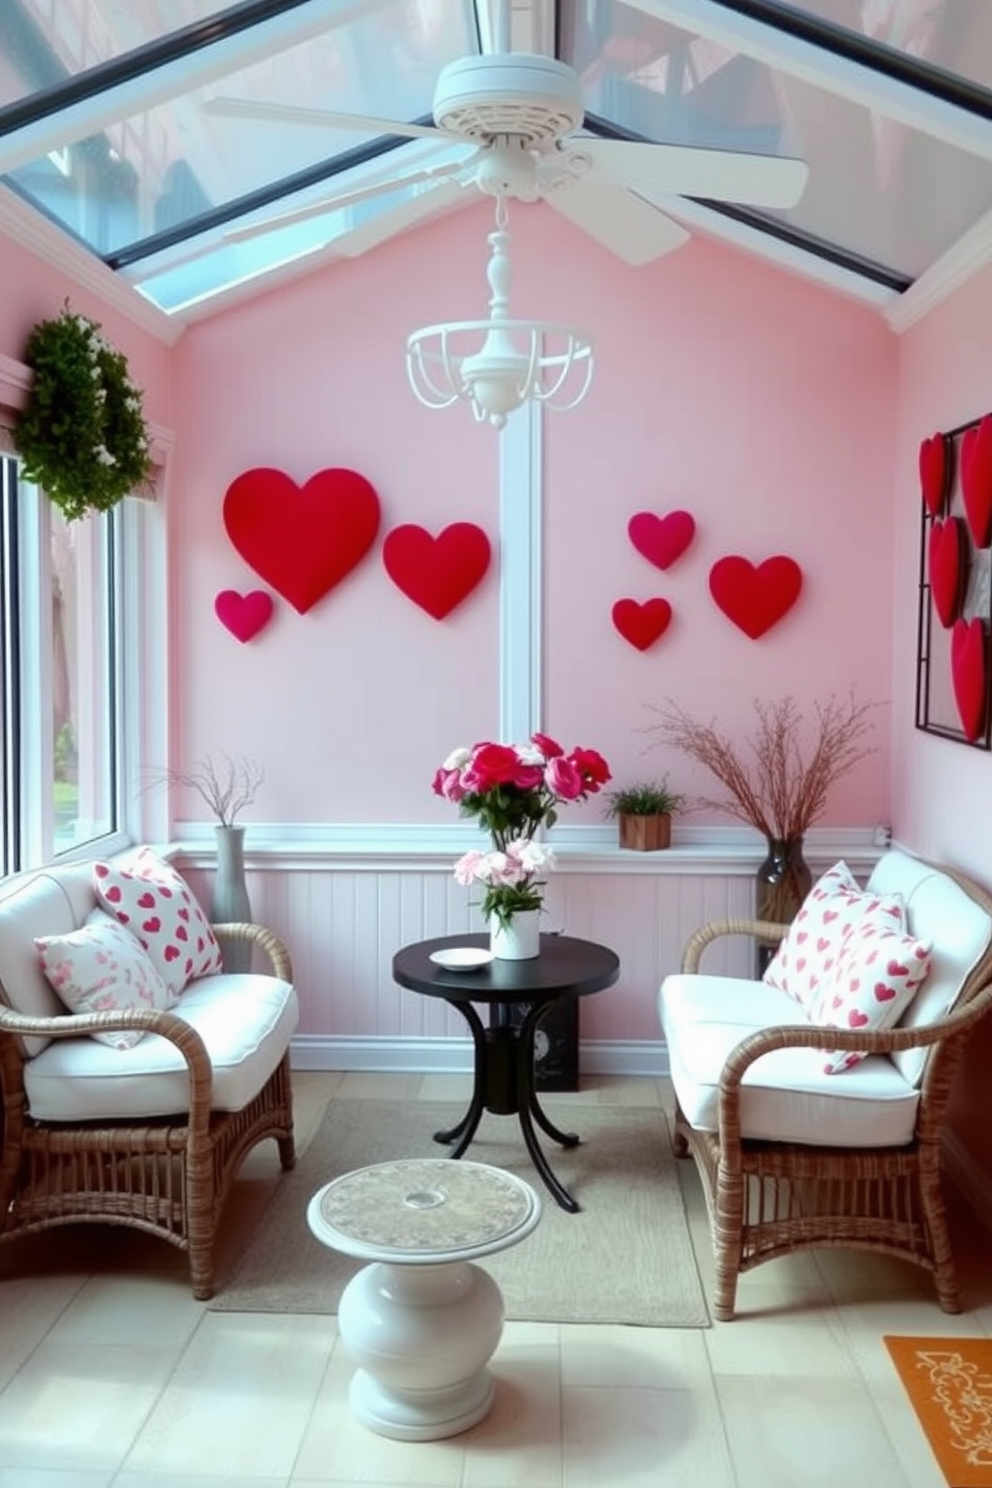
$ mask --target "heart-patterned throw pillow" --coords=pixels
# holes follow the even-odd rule
[[[34,941],[44,975],[69,1011],[82,1014],[135,1008],[164,1010],[176,1006],[177,999],[137,939],[112,916],[95,909],[82,927],[65,935],[38,937]],[[122,1051],[133,1047],[144,1037],[144,1029],[117,1029],[91,1034],[94,1039]]]
[[[762,976],[764,982],[785,992],[804,1008],[808,1016],[821,997],[823,988],[835,973],[837,958],[848,930],[857,922],[874,923],[880,928],[902,932],[905,928],[905,905],[901,896],[871,893],[861,888],[844,862],[840,861],[822,875],[812,887]]]
[[[899,1022],[929,972],[932,947],[914,937],[886,927],[871,918],[860,920],[846,930],[831,975],[825,981],[818,1001],[809,1012],[810,1021],[818,1026],[873,1031],[892,1027]],[[836,1050],[826,1055],[822,1067],[826,1074],[842,1073],[868,1057],[862,1051]]]
[[[178,996],[190,981],[222,970],[222,958],[219,944],[196,898],[178,873],[149,849],[142,848],[117,863],[96,862],[93,868],[93,884],[98,903],[136,938],[148,954],[158,972],[174,995]]]

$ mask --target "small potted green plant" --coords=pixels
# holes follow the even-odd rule
[[[671,846],[671,815],[681,807],[683,798],[669,789],[666,781],[637,783],[609,792],[606,797],[606,814],[619,820],[619,847],[643,851],[661,850]]]

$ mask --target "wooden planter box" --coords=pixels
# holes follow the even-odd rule
[[[620,814],[619,819],[619,844],[621,848],[643,851],[653,851],[669,848],[671,840],[671,815],[667,814],[649,816]]]

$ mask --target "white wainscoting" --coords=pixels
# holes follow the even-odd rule
[[[480,839],[446,828],[388,828],[380,825],[297,829],[250,825],[246,834],[246,863],[254,918],[283,936],[292,954],[302,1015],[292,1055],[297,1068],[429,1071],[470,1069],[470,1047],[462,1017],[445,1003],[402,989],[391,979],[391,959],[398,948],[418,940],[482,929],[478,909],[452,877],[452,857]],[[655,1010],[658,984],[679,965],[685,941],[705,921],[753,914],[754,871],[764,853],[753,833],[701,828],[677,834],[673,848],[659,853],[620,852],[613,828],[556,829],[557,869],[547,879],[545,928],[611,945],[621,959],[621,977],[614,987],[581,1000],[581,1068],[586,1072],[660,1074],[667,1068]],[[843,856],[857,874],[865,873],[878,855],[871,830],[813,832],[807,840],[807,857],[816,874]],[[209,900],[213,852],[210,826],[187,823],[171,855],[206,904]],[[708,949],[706,969],[748,975],[754,951],[745,938],[731,938]]]

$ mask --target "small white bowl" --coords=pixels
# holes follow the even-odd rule
[[[491,950],[475,947],[453,947],[438,950],[430,954],[429,960],[446,969],[464,971],[477,970],[490,963],[494,959]]]

